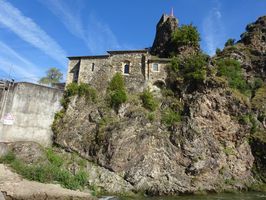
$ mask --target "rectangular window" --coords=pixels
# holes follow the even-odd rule
[[[159,72],[159,64],[157,63],[153,63],[152,66],[152,71],[157,72]]]
[[[124,67],[124,74],[129,74],[129,64],[125,64]]]

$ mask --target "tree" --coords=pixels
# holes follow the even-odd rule
[[[63,76],[63,75],[58,68],[53,67],[51,68],[50,69],[46,71],[46,76],[41,78],[38,82],[38,83],[48,85],[52,85],[56,83],[58,83],[62,80]]]
[[[232,46],[235,44],[235,39],[230,38],[230,39],[227,40],[225,44],[225,47]]]
[[[172,39],[175,45],[180,46],[184,45],[197,46],[199,45],[200,37],[200,35],[196,27],[191,24],[189,25],[183,25],[174,32],[172,36]]]
[[[112,107],[117,111],[122,103],[126,102],[127,100],[127,95],[125,86],[124,79],[121,73],[116,73],[113,77],[110,83],[109,82],[108,90],[110,97],[110,103],[111,107]]]

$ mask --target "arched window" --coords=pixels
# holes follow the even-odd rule
[[[91,71],[94,71],[95,67],[95,63],[92,63],[91,67]]]
[[[123,70],[124,74],[129,74],[130,70],[130,63],[129,62],[125,62],[124,65],[124,69]]]

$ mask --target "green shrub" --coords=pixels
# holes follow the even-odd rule
[[[252,102],[252,107],[258,110],[265,115],[266,113],[266,84],[265,84],[257,90],[254,97],[251,102]]]
[[[116,108],[114,109],[118,109],[121,104],[125,102],[126,102],[127,98],[127,95],[125,91],[123,90],[117,90],[112,93],[111,94],[111,107]]]
[[[250,116],[248,115],[242,115],[243,116],[240,116],[238,121],[240,121],[238,122],[244,125],[248,125],[250,122]]]
[[[172,71],[175,73],[178,73],[179,71],[180,62],[178,58],[177,57],[173,57],[171,60],[171,66],[170,64],[171,70]]]
[[[154,121],[155,119],[155,113],[151,112],[150,111],[147,115],[148,120],[150,121]]]
[[[250,88],[246,81],[245,81],[243,73],[239,62],[235,60],[231,59],[221,59],[217,61],[218,71],[218,76],[222,76],[226,77],[230,87],[238,90],[242,93],[246,95],[249,95],[250,93]]]
[[[202,54],[198,54],[185,59],[184,63],[183,70],[184,77],[186,82],[198,83],[202,83],[206,78],[206,74],[207,58],[206,56]]]
[[[174,45],[179,46],[186,45],[195,46],[199,45],[200,37],[200,35],[196,27],[191,24],[189,25],[183,25],[176,30],[173,34],[172,36],[172,40],[174,44]]]
[[[165,110],[162,114],[162,123],[166,125],[167,126],[171,126],[181,121],[181,116],[179,112],[176,112],[169,108]]]
[[[230,39],[227,40],[225,44],[225,47],[232,46],[235,44],[235,39],[230,38]]]
[[[155,111],[158,105],[158,104],[154,98],[152,92],[149,91],[151,90],[146,89],[148,90],[144,90],[142,94],[140,96],[141,99],[143,104],[143,107],[151,111]]]
[[[76,83],[72,83],[68,85],[67,85],[66,89],[64,93],[63,99],[61,99],[61,105],[62,105],[64,109],[66,109],[70,101],[69,97],[77,95],[81,97],[82,96],[84,96],[87,102],[91,101],[94,102],[96,101],[97,95],[96,90],[89,85],[90,84],[82,83],[78,84]]]
[[[197,53],[199,54],[188,57],[184,58],[186,59],[181,60],[176,57],[172,57],[171,64],[169,68],[168,79],[170,82],[174,82],[179,81],[177,82],[183,83],[183,79],[186,84],[190,84],[195,85],[203,83],[206,79],[207,73],[207,61],[208,57],[201,53]]]
[[[261,78],[255,78],[252,85],[253,90],[256,90],[262,87],[264,82],[263,81]]]
[[[123,75],[120,73],[116,73],[113,77],[109,84],[108,89],[108,90],[112,91],[119,90],[123,90],[125,89],[125,85]]]
[[[220,54],[222,52],[220,48],[216,48],[216,55]]]
[[[123,103],[127,101],[127,95],[125,86],[123,77],[121,73],[116,73],[110,82],[108,87],[108,91],[110,98],[110,103],[111,107],[115,108],[117,110],[120,106]]]
[[[65,111],[63,109],[55,113],[54,120],[62,119],[64,117]]]

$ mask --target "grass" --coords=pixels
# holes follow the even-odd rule
[[[162,114],[162,123],[169,127],[181,121],[181,116],[179,112],[176,112],[171,109],[172,108],[167,108],[169,109],[164,110]]]
[[[0,159],[0,163],[8,164],[19,174],[23,177],[29,180],[37,181],[43,183],[52,183],[56,182],[66,188],[75,190],[84,188],[87,184],[88,174],[83,170],[79,170],[73,174],[65,168],[63,167],[64,159],[55,153],[54,153],[52,149],[48,149],[46,152],[46,157],[47,155],[48,162],[36,164],[27,164],[20,160],[16,158],[16,157],[11,151],[6,155]]]

